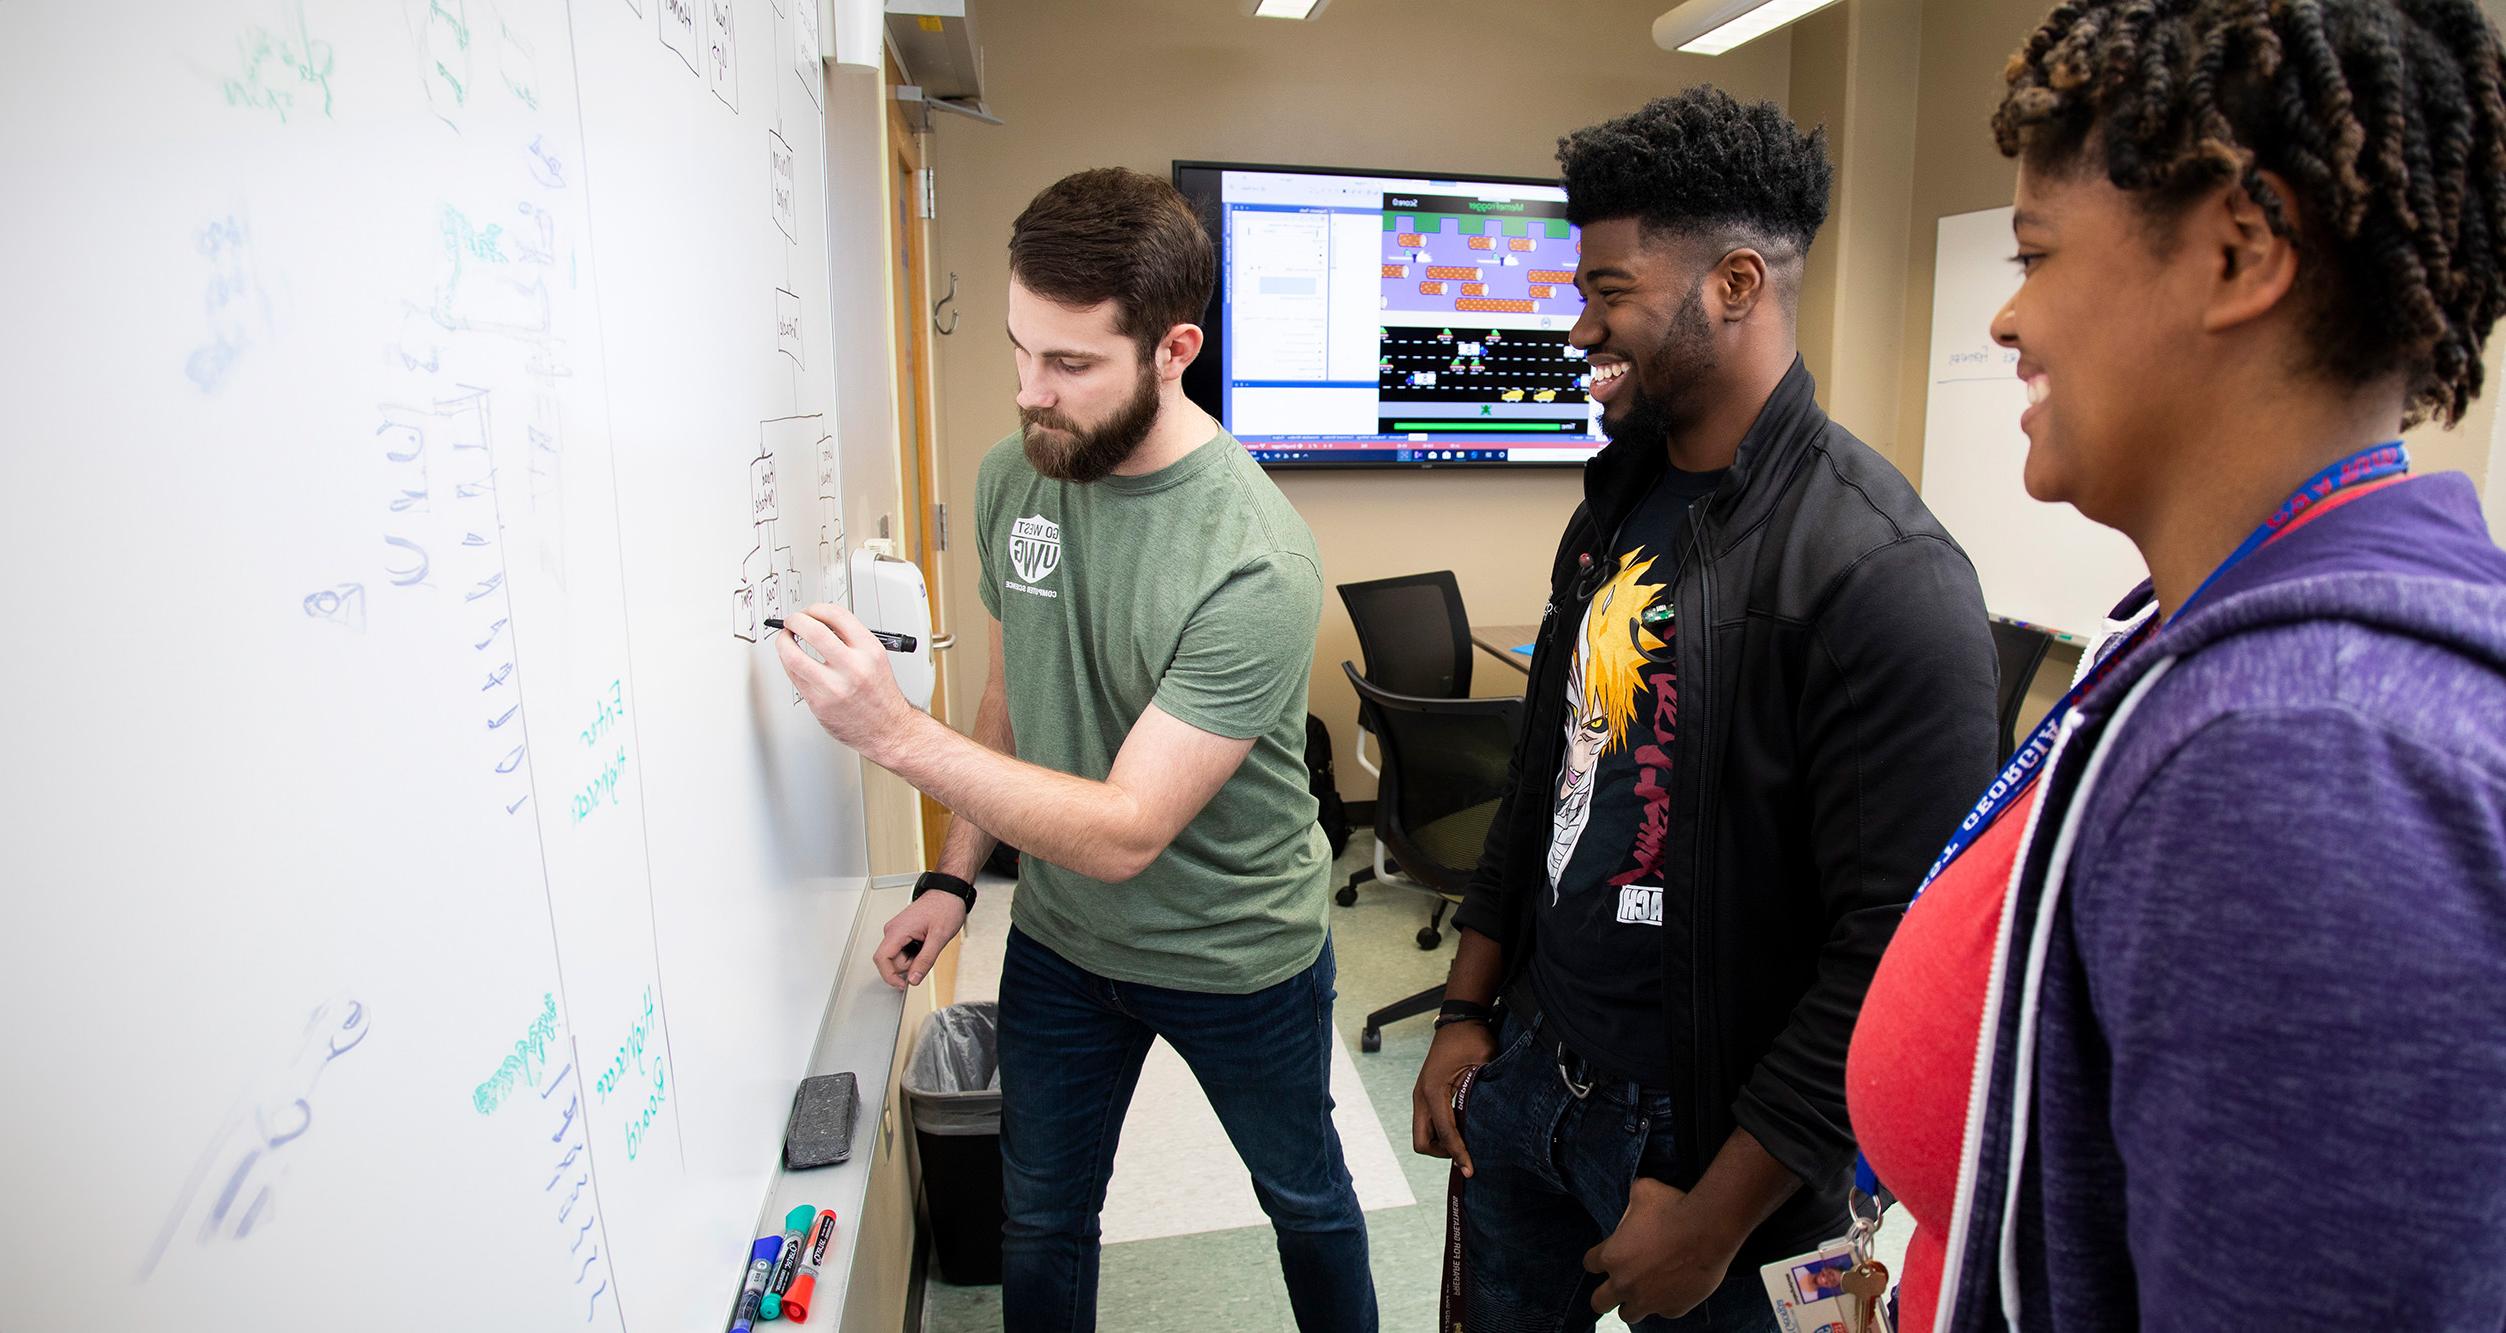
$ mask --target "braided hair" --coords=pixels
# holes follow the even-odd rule
[[[2484,342],[2506,305],[2506,85],[2499,37],[2472,0],[2065,0],[2010,59],[1993,127],[2000,151],[2050,175],[2100,168],[2115,187],[2138,194],[2153,217],[2168,216],[2224,181],[2238,182],[2276,234],[2295,239],[2313,372],[2360,386],[2397,374],[2407,376],[2407,419],[2456,423],[2482,387]],[[2277,173],[2293,199],[2265,187],[2262,172]]]

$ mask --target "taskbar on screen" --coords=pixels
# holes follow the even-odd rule
[[[1509,448],[1492,441],[1307,441],[1255,439],[1242,442],[1256,462],[1263,465],[1293,467],[1443,465],[1580,466],[1602,447],[1603,441],[1545,442]]]

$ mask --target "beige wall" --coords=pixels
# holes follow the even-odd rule
[[[1793,34],[1790,111],[1799,124],[1825,126],[1836,173],[1829,220],[1811,254],[1802,307],[1801,340],[1805,362],[1819,382],[1822,406],[1885,456],[1896,457],[1900,384],[1899,337],[1906,297],[1907,239],[1915,142],[1909,132],[1919,94],[1922,0],[1849,0],[1802,21]]]
[[[933,272],[959,275],[960,333],[940,341],[942,491],[955,516],[945,594],[947,623],[969,644],[982,643],[984,613],[976,589],[972,486],[980,454],[1014,425],[1015,376],[1002,336],[1007,225],[1034,192],[1072,170],[1113,163],[1164,175],[1176,158],[1552,176],[1557,136],[1707,78],[1744,97],[1785,100],[1791,59],[1786,37],[1769,38],[1719,60],[1676,56],[1652,47],[1648,29],[1663,0],[1341,0],[1310,24],[1250,19],[1230,0],[1013,0],[981,9],[989,104],[1005,127],[943,118],[931,140],[940,207]],[[1486,624],[1537,619],[1548,557],[1581,489],[1576,471],[1500,475],[1444,473],[1279,474],[1282,490],[1314,527],[1329,584],[1447,567],[1455,570],[1472,618]],[[1359,653],[1337,595],[1327,595],[1310,706],[1335,732],[1344,796],[1371,797],[1372,781],[1352,761],[1355,703],[1337,665]],[[970,720],[981,683],[980,656],[960,652],[951,687],[957,718]],[[1476,668],[1481,693],[1520,691],[1520,676],[1483,655]]]
[[[1923,7],[1918,96],[1913,119],[1914,145],[1903,316],[1899,328],[1899,386],[1895,460],[1908,476],[1920,480],[1937,220],[1943,216],[2009,204],[2015,182],[2015,168],[1994,149],[1988,126],[2002,89],[2001,72],[2007,59],[2047,12],[2045,0],[1927,0]]]
[[[1852,0],[1846,0],[1791,25],[1788,114],[1802,128],[1823,127],[1829,136],[1829,151],[1841,177],[1844,165],[1837,159],[1847,117],[1847,86]],[[1817,386],[1817,401],[1832,412],[1838,266],[1833,231],[1845,222],[1832,195],[1830,223],[1807,257],[1797,328],[1800,353]]]

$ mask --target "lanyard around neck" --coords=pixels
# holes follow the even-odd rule
[[[1947,868],[2028,791],[2048,760],[2062,721],[2084,696],[2110,677],[2126,657],[2159,632],[2162,620],[2152,613],[2121,643],[2112,648],[2063,696],[2012,755],[1924,875],[1915,892],[1918,899]],[[2306,480],[2208,576],[2192,596],[2167,621],[2171,623],[2202,598],[2224,574],[2258,550],[2333,508],[2335,496],[2353,496],[2400,478],[2408,472],[2407,451],[2399,441],[2366,449],[2336,462]],[[1880,1186],[1867,1158],[1857,1155],[1854,1189],[1862,1198],[1875,1198]]]
[[[1915,898],[2026,792],[2048,757],[2061,722],[2081,698],[2107,679],[2127,656],[2159,631],[2160,619],[2153,614],[2125,641],[2111,650],[2062,697],[2014,753],[1955,832],[1917,886]],[[2308,478],[2209,575],[2190,598],[2167,619],[2170,624],[2205,595],[2221,577],[2259,549],[2328,510],[2331,498],[2401,477],[2408,469],[2407,453],[2401,442],[2390,442],[2348,456]]]

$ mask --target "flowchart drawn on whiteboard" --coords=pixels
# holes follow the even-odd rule
[[[841,562],[842,538],[833,468],[833,440],[824,427],[824,417],[812,414],[761,422],[759,452],[748,461],[749,522],[755,542],[741,561],[740,581],[733,594],[732,623],[734,638],[760,643],[767,633],[762,620],[788,616],[811,600],[800,578],[792,544],[783,525],[781,459],[810,459],[816,472],[820,597],[840,597],[839,576],[829,574],[829,561]]]

